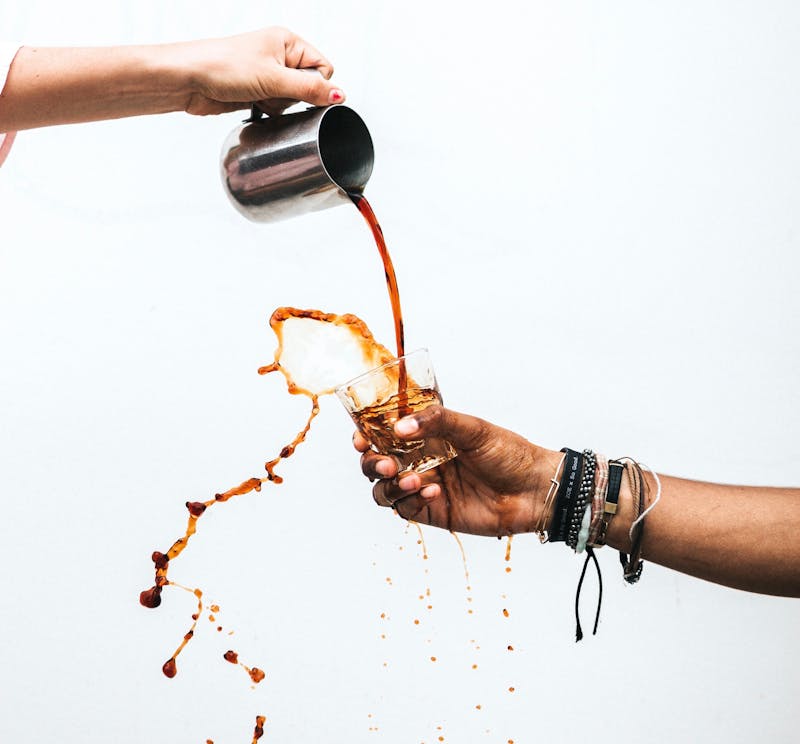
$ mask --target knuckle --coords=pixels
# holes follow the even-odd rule
[[[307,93],[308,93],[309,100],[327,102],[328,96],[328,89],[329,87],[327,82],[320,74],[308,74],[311,79],[307,85],[308,89]]]
[[[385,495],[385,483],[379,482],[375,484],[372,490],[373,499],[377,505],[382,506],[388,506],[389,504],[388,500]]]
[[[366,453],[361,456],[360,461],[362,473],[367,477],[371,477],[373,469],[370,454]]]
[[[482,420],[478,420],[475,426],[470,433],[468,444],[471,449],[476,449],[483,445],[488,440],[490,433],[490,428],[487,422]]]
[[[423,427],[429,433],[435,433],[441,430],[445,421],[445,409],[440,405],[431,405],[420,413],[417,417],[418,422],[421,428]]]
[[[408,520],[417,521],[421,513],[426,506],[419,496],[415,495],[411,495],[395,503],[394,508],[397,514],[402,518]]]
[[[295,92],[298,99],[302,101],[313,102],[319,98],[319,92],[321,88],[322,79],[320,77],[320,84],[315,79],[317,76],[308,75],[308,79],[298,83]]]

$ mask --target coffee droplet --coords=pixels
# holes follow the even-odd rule
[[[256,667],[249,670],[249,674],[253,682],[257,684],[264,680],[265,676],[266,676],[264,671]]]
[[[205,511],[207,507],[205,503],[201,502],[186,502],[186,506],[191,516],[196,517],[200,517]]]
[[[161,603],[161,587],[153,586],[152,588],[141,592],[139,600],[142,606],[153,609],[159,607]]]
[[[264,735],[264,727],[266,718],[260,715],[256,717],[256,723],[254,729],[253,740],[253,744]]]

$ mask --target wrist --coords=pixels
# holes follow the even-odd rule
[[[531,520],[526,532],[539,532],[546,530],[552,518],[554,505],[553,481],[558,479],[563,466],[563,453],[551,450],[539,449],[536,454],[529,494],[531,506]]]
[[[155,45],[133,48],[140,57],[142,69],[146,78],[151,81],[154,96],[158,97],[165,112],[185,111],[193,95],[198,93],[200,85],[196,62],[192,58],[191,50],[192,44],[187,42]]]

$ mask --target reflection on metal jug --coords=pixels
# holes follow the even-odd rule
[[[265,117],[254,107],[252,117],[230,134],[223,147],[221,162],[221,175],[226,192],[236,209],[249,219],[258,222],[272,222],[350,202],[349,193],[362,193],[370,177],[374,161],[374,151],[371,136],[361,117],[343,104],[270,117]]]

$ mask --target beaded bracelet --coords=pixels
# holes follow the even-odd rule
[[[581,478],[579,492],[570,516],[570,522],[566,542],[569,547],[576,551],[578,538],[587,505],[589,504],[594,484],[595,462],[596,462],[594,454],[589,448],[583,451],[584,466]]]
[[[592,453],[590,459],[593,465],[584,475],[585,479],[589,481],[589,491],[586,505],[583,509],[583,513],[575,548],[575,552],[580,555],[587,547],[594,510],[597,490],[597,477],[598,473],[597,464],[597,455]]]
[[[563,541],[577,552],[586,551],[587,555],[580,575],[575,598],[576,642],[583,638],[579,609],[580,595],[589,560],[593,561],[597,572],[599,591],[593,630],[593,635],[597,632],[602,601],[602,576],[594,549],[605,544],[610,523],[617,511],[623,472],[627,474],[632,497],[633,521],[629,530],[631,545],[630,557],[620,550],[624,579],[629,583],[638,582],[643,569],[642,550],[645,518],[661,497],[661,483],[656,473],[630,458],[610,461],[588,449],[580,453],[564,447],[564,456],[553,478],[536,531],[543,542]],[[657,487],[656,498],[648,506],[648,484],[643,474],[643,467],[650,471]],[[555,504],[548,530],[544,530],[550,506],[554,500]],[[560,482],[556,479],[562,462],[564,466]]]

